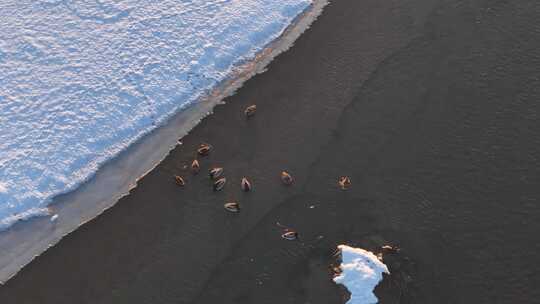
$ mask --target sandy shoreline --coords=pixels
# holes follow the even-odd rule
[[[51,215],[57,214],[59,219],[52,223],[49,217],[34,218],[20,222],[6,231],[0,232],[0,284],[3,284],[13,276],[23,267],[50,247],[55,245],[63,237],[94,218],[113,205],[137,185],[138,180],[160,163],[178,143],[178,139],[183,137],[206,116],[212,113],[213,108],[241,87],[245,81],[257,74],[263,72],[268,64],[278,55],[287,50],[320,14],[327,3],[327,0],[317,0],[288,27],[281,36],[269,45],[250,62],[240,64],[228,80],[221,84],[199,102],[175,115],[166,124],[144,137],[114,159],[108,162],[87,182],[74,191],[56,197],[49,207]]]
[[[387,242],[401,246],[403,258],[386,262],[392,274],[375,291],[381,303],[535,303],[540,296],[539,246],[534,232],[540,230],[539,182],[540,172],[539,77],[540,40],[538,36],[540,7],[532,1],[411,1],[343,0],[330,3],[312,27],[295,42],[295,46],[272,61],[267,72],[254,77],[192,130],[170,154],[115,206],[67,236],[0,288],[0,299],[7,304],[138,303],[281,303],[344,303],[343,292],[332,282],[328,268],[336,245],[343,243],[371,250]],[[192,176],[182,168],[194,158],[194,149],[202,142],[210,142],[216,150],[201,162],[203,171],[216,164],[224,167],[229,183],[222,192],[212,192],[206,174]],[[298,242],[284,242],[276,222],[293,227],[301,233]],[[238,199],[244,208],[240,214],[227,213],[221,205],[229,199]],[[282,187],[278,173],[285,168],[297,179],[293,187]],[[348,191],[338,190],[336,180],[339,175],[350,175],[354,186]],[[242,176],[249,176],[254,186],[253,193],[241,194],[238,182]],[[253,102],[259,106],[255,119],[246,121],[242,110]],[[171,179],[171,174],[185,174],[187,186],[180,190]]]

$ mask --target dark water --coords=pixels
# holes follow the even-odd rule
[[[336,244],[343,243],[374,249],[387,242],[401,246],[401,257],[388,259],[393,275],[385,279],[376,292],[383,303],[537,303],[540,295],[540,237],[540,186],[540,4],[533,1],[408,1],[344,0],[334,1],[294,47],[271,64],[268,72],[256,77],[184,139],[184,144],[140,182],[140,186],[111,210],[65,239],[0,289],[1,303],[343,303],[343,291],[331,282],[328,267]],[[229,182],[224,192],[212,193],[206,176],[189,177],[186,189],[177,189],[170,177],[191,161],[196,144],[207,141],[213,144],[216,152],[202,161],[203,169],[222,164]],[[300,231],[299,242],[282,241],[276,221]],[[221,205],[230,198],[238,199],[244,208],[239,215],[226,214]],[[350,175],[354,186],[346,193],[337,189],[336,178],[341,175]],[[253,179],[254,191],[246,195],[239,192],[239,179],[245,175]],[[297,179],[292,187],[281,186],[278,173],[285,168]],[[254,119],[246,121],[241,112],[250,103],[257,103],[259,111]]]

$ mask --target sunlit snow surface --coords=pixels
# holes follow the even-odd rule
[[[69,191],[93,175],[99,166],[171,116],[194,101],[229,75],[234,65],[251,58],[266,45],[279,36],[295,17],[311,4],[310,0],[93,0],[76,1],[1,0],[0,5],[0,229],[4,229],[18,220],[46,213],[45,207],[55,195]]]
[[[358,248],[351,247],[344,245],[339,245],[338,248],[341,252],[342,260],[340,267],[342,273],[333,279],[335,282],[343,285],[347,288],[351,295],[347,304],[376,304],[378,300],[373,291],[376,286],[383,278],[382,273],[389,273],[387,266],[383,263],[371,252]]]

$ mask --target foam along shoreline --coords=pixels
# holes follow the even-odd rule
[[[249,62],[245,62],[236,67],[229,78],[221,83],[208,94],[197,102],[172,117],[167,123],[140,139],[117,157],[108,162],[88,181],[72,192],[56,197],[48,208],[50,216],[44,217],[35,217],[29,220],[16,223],[9,229],[0,233],[0,284],[3,284],[34,259],[50,247],[55,245],[63,237],[110,208],[122,197],[128,194],[131,189],[136,187],[137,181],[158,165],[178,143],[178,139],[184,136],[206,116],[212,113],[212,109],[242,86],[245,81],[257,74],[264,72],[266,67],[276,56],[290,48],[296,40],[322,12],[323,8],[328,4],[328,0],[313,0],[312,4],[291,23],[280,36],[268,45]]]
[[[342,261],[340,267],[341,273],[333,279],[335,283],[344,285],[352,295],[346,304],[373,304],[379,301],[373,292],[378,283],[383,279],[383,273],[390,274],[387,266],[381,261],[373,253],[360,248],[356,248],[344,245],[339,245],[338,248],[340,250]]]

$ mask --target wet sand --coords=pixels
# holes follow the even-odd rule
[[[535,233],[540,230],[540,119],[540,20],[540,6],[532,1],[371,1],[342,0],[333,2],[293,48],[272,61],[267,72],[253,78],[191,132],[167,158],[114,207],[70,235],[33,262],[0,289],[0,302],[21,304],[126,303],[343,303],[343,291],[331,282],[328,267],[336,244],[345,243],[371,249],[388,242],[402,247],[402,256],[389,262],[393,275],[385,279],[377,291],[382,303],[535,303],[540,295],[540,243]],[[203,141],[213,144],[214,152],[201,160],[202,173],[192,177],[183,166],[191,164],[196,146]],[[229,183],[222,192],[213,192],[205,170],[214,165],[223,166]],[[277,221],[300,232],[300,241],[283,241]],[[243,208],[240,214],[227,213],[222,206],[226,199],[238,199]],[[335,183],[340,175],[350,175],[354,186],[348,191],[340,191]],[[295,177],[295,184],[287,188],[279,182],[279,174],[284,168]],[[242,176],[249,176],[254,186],[253,193],[241,193],[239,183]],[[246,121],[242,110],[254,102],[259,107],[255,118]],[[182,173],[187,179],[186,188],[178,188],[171,176]]]

